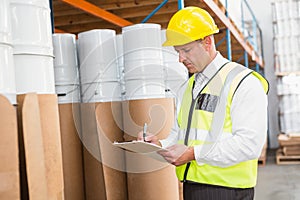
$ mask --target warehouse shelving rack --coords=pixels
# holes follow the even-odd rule
[[[242,0],[241,11],[243,15],[245,7],[251,13],[253,33],[252,38],[248,38],[242,33],[246,30],[242,30],[236,26],[234,21],[230,17],[230,13],[227,12],[227,5],[223,5],[219,0],[154,0],[109,0],[105,1],[89,0],[49,0],[53,8],[53,19],[54,23],[53,30],[58,33],[67,32],[77,34],[84,31],[97,28],[107,28],[116,30],[117,32],[121,32],[121,28],[133,24],[147,22],[161,24],[162,28],[166,28],[169,18],[178,10],[185,6],[196,6],[201,7],[209,11],[214,18],[217,24],[220,29],[220,33],[216,35],[217,47],[223,55],[227,55],[228,59],[235,61],[262,73],[264,66],[264,62],[262,50],[262,41],[261,32],[254,15],[249,6],[246,0]],[[242,15],[242,29],[245,29],[245,22]],[[259,38],[255,37],[259,34]]]

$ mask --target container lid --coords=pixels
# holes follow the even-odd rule
[[[161,25],[160,24],[148,23],[139,23],[141,24],[136,24],[128,26],[122,28],[122,32],[134,30],[149,28],[153,28],[160,29],[161,27]]]
[[[10,4],[19,4],[28,5],[44,8],[49,8],[50,10],[49,1],[47,0],[26,0],[28,1],[20,0],[10,0]]]
[[[107,34],[112,34],[110,35],[114,36],[116,35],[116,31],[111,29],[92,29],[94,30],[90,30],[82,32],[78,34],[78,39],[84,37],[88,36],[92,34],[102,34],[100,33]]]

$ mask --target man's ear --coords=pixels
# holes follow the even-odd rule
[[[212,37],[210,36],[206,36],[203,40],[202,42],[205,44],[205,50],[208,50],[206,51],[210,50],[212,43],[213,45]]]

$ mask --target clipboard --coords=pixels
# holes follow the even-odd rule
[[[138,141],[134,140],[129,142],[124,142],[118,143],[120,142],[114,142],[113,145],[117,147],[121,148],[127,151],[141,154],[151,158],[157,160],[161,162],[168,162],[157,152],[160,151],[169,151],[157,145],[150,143],[142,141]]]
[[[167,150],[157,145],[150,143],[142,141],[138,141],[134,140],[134,141],[127,142],[123,142],[119,143],[120,142],[114,142],[113,145],[129,151],[137,153],[143,153],[143,154],[156,152],[159,151],[167,151]]]

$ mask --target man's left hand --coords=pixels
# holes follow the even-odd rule
[[[158,153],[164,157],[168,162],[176,166],[179,166],[188,162],[195,159],[194,154],[194,149],[193,147],[189,147],[185,145],[181,144],[176,144],[165,149],[169,150],[167,151],[159,151]]]

